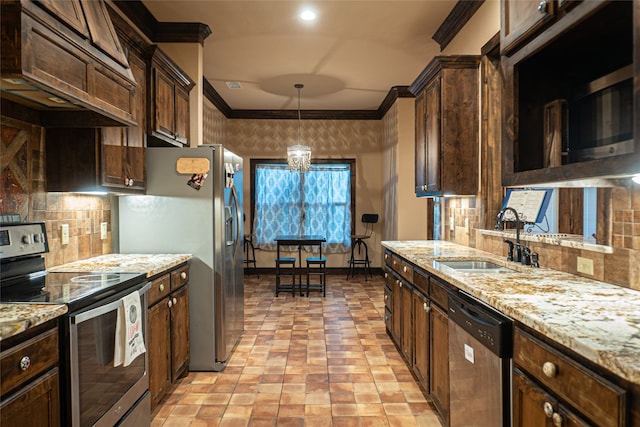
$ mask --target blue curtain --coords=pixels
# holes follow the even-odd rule
[[[290,172],[285,164],[262,164],[255,167],[255,196],[254,243],[262,250],[276,250],[275,236],[280,235],[296,235],[301,234],[326,236],[327,242],[323,249],[327,253],[347,252],[350,247],[351,223],[351,172],[348,164],[312,165],[307,173]]]

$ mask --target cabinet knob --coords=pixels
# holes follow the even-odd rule
[[[543,372],[545,376],[549,378],[553,378],[556,376],[557,372],[557,367],[554,363],[550,362],[545,362],[542,367]]]
[[[549,402],[545,402],[543,405],[543,409],[546,416],[550,418],[553,416],[554,412],[554,410],[552,404]]]
[[[388,254],[385,254],[384,257],[385,260],[388,259]]]
[[[562,427],[563,419],[563,418],[560,414],[556,413],[554,413],[552,417],[553,425],[556,427]]]
[[[172,301],[173,301],[173,305],[176,305],[177,303],[177,299],[174,297]]]
[[[546,13],[547,9],[547,0],[541,0],[539,3],[537,8],[539,13]]]
[[[169,299],[167,305],[170,309],[173,305],[172,301],[173,300]]]
[[[401,289],[403,286],[403,285],[400,281],[399,286]]]
[[[385,295],[384,298],[386,300],[388,300],[388,295]]]
[[[163,283],[161,283],[159,287],[159,289],[162,293],[164,291],[165,287]]]
[[[183,271],[183,272],[180,273],[180,278],[184,280],[187,278],[187,273]]]
[[[25,371],[30,368],[31,365],[31,361],[29,356],[23,356],[20,361],[19,364],[21,370],[24,371]]]
[[[390,320],[389,319],[389,318],[386,314],[384,317],[385,322],[386,321]]]
[[[425,301],[423,304],[423,308],[426,313],[430,312],[430,307]]]
[[[407,266],[404,266],[403,269],[403,270],[406,274],[407,270]]]
[[[388,278],[388,273],[385,272],[384,275],[385,279]]]

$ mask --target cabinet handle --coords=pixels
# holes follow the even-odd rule
[[[550,362],[545,362],[542,367],[543,372],[545,376],[549,378],[553,378],[556,376],[557,372],[557,367],[554,363]]]
[[[543,406],[543,410],[546,416],[550,418],[553,416],[554,412],[554,410],[552,404],[549,402],[545,402]]]
[[[173,302],[174,307],[177,303],[177,299],[174,297],[172,301],[173,301]]]
[[[23,356],[20,361],[19,364],[21,370],[24,371],[25,371],[30,368],[31,365],[31,361],[29,356]]]
[[[180,278],[184,280],[187,278],[187,273],[183,271],[183,272],[180,273]]]
[[[425,301],[423,304],[423,308],[426,313],[430,312],[430,307]]]
[[[557,413],[553,413],[552,420],[555,427],[562,427],[563,419],[561,415]]]
[[[537,8],[539,13],[546,13],[547,7],[547,0],[541,0],[539,3]]]
[[[165,288],[164,284],[162,282],[159,287],[160,292],[163,292]]]

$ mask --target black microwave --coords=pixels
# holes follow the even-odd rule
[[[567,102],[568,112],[568,129],[565,149],[568,153],[568,163],[579,162],[630,153],[634,152],[633,93],[633,67],[629,65],[593,81],[581,88]]]

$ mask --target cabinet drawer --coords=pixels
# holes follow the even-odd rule
[[[387,250],[384,255],[384,260],[385,264],[392,268],[393,268],[393,257],[392,253]]]
[[[413,266],[406,261],[402,260],[400,260],[400,268],[399,272],[403,278],[412,283],[413,283],[413,275],[414,271]]]
[[[393,327],[392,324],[392,314],[389,308],[385,307],[385,312],[384,319],[387,331],[391,332]]]
[[[171,272],[171,291],[175,290],[183,286],[188,283],[189,279],[189,269],[188,264],[184,266],[179,268]]]
[[[516,330],[514,338],[514,363],[521,367],[534,377],[560,398],[568,403],[599,426],[606,427],[624,426],[625,416],[626,395],[625,391],[562,353],[520,330]]]
[[[413,276],[413,283],[416,287],[418,289],[425,295],[429,295],[428,282],[428,276],[423,272],[417,269],[414,269]]]
[[[1,377],[0,394],[4,396],[8,392],[24,384],[33,378],[58,364],[59,357],[58,336],[58,328],[56,327],[11,348],[3,352],[0,357],[0,369]]]
[[[429,294],[432,300],[435,302],[441,307],[448,311],[448,291],[454,288],[447,285],[432,277],[430,277],[429,282]]]
[[[171,292],[170,275],[166,274],[160,277],[159,277],[152,281],[152,285],[148,293],[149,306],[153,305],[166,296]]]

